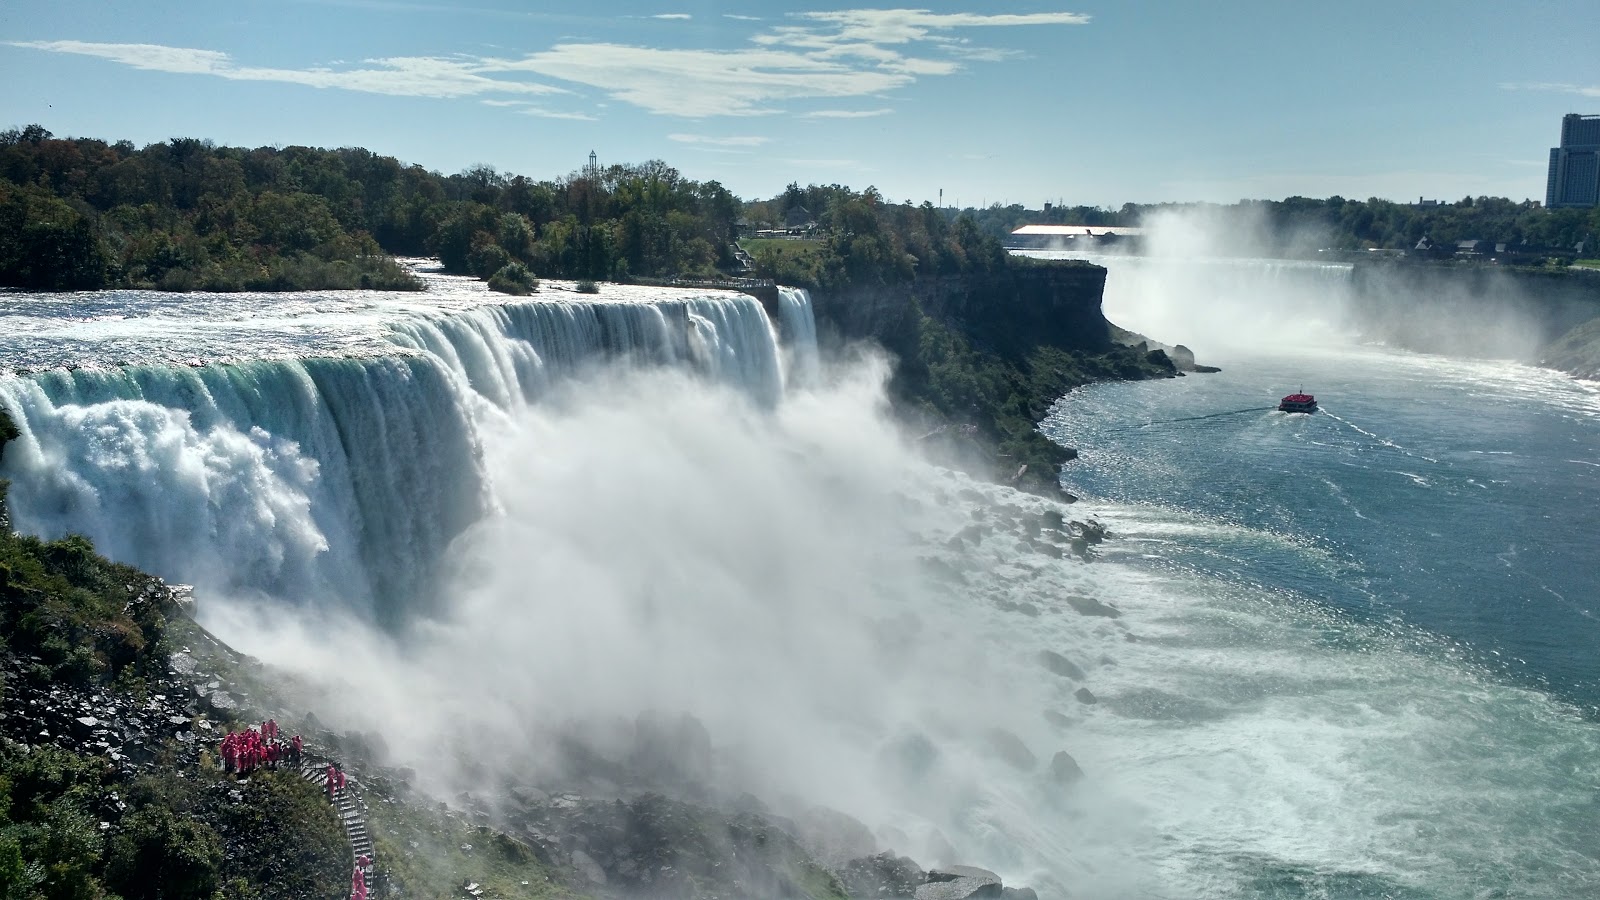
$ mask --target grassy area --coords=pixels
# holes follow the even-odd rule
[[[824,247],[824,242],[819,240],[798,240],[761,238],[763,239],[748,238],[739,240],[739,245],[747,252],[756,255],[761,251],[768,251],[792,257],[808,257],[818,255]]]
[[[1594,269],[1600,269],[1600,259],[1583,259],[1574,261],[1573,265],[1578,267]]]

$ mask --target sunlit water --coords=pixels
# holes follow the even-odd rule
[[[1051,897],[1579,897],[1600,893],[1600,734],[1592,723],[1594,566],[1596,403],[1589,389],[1547,372],[1357,348],[1334,335],[1315,298],[1338,291],[1339,271],[1210,269],[1203,296],[1113,267],[1106,300],[1113,319],[1164,340],[1189,342],[1223,374],[1080,390],[1055,409],[1045,429],[1083,451],[1066,482],[1115,534],[1091,563],[1047,554],[1033,516],[1052,504],[926,466],[884,418],[881,372],[870,366],[818,371],[806,297],[786,293],[776,330],[754,302],[653,293],[508,301],[440,277],[427,295],[297,295],[239,300],[118,294],[0,297],[2,364],[0,395],[25,432],[4,456],[18,527],[51,536],[82,530],[115,555],[200,586],[202,616],[233,643],[329,686],[326,705],[357,727],[394,728],[390,745],[441,789],[493,774],[550,784],[543,755],[558,736],[655,708],[693,712],[711,730],[720,787],[757,792],[787,816],[820,802],[866,821],[880,844],[924,861],[984,864]],[[1264,287],[1293,294],[1296,353],[1244,351],[1208,339],[1266,321]],[[1325,413],[1291,418],[1262,408],[1301,385],[1324,401]],[[993,753],[992,728],[1008,730],[1036,757],[1030,765]],[[1087,775],[1069,788],[1048,776],[1049,759],[1065,749]],[[1077,673],[1056,675],[1038,663],[1043,649],[1066,656]],[[454,767],[449,742],[466,734],[473,768]]]

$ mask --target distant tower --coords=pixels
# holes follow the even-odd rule
[[[586,170],[586,176],[594,180],[598,175],[598,160],[596,152],[592,150],[588,157],[588,162]]]
[[[1563,117],[1560,147],[1550,149],[1546,199],[1546,208],[1600,206],[1600,115],[1569,114]]]

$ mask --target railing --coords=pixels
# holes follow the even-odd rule
[[[629,282],[635,284],[665,287],[675,287],[745,291],[755,289],[775,289],[776,283],[771,279],[741,278],[727,278],[717,279],[678,277],[660,278],[637,276],[631,276]]]

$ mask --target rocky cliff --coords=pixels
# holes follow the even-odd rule
[[[875,340],[901,356],[913,356],[923,316],[967,334],[975,344],[1012,356],[1021,356],[1034,346],[1047,345],[1069,350],[1101,352],[1111,349],[1110,330],[1100,308],[1107,271],[1101,266],[1075,261],[1032,263],[1017,261],[999,270],[917,279],[904,284],[855,286],[838,292],[818,291],[812,295],[820,329],[839,338]]]
[[[927,446],[936,458],[980,476],[1049,495],[1059,491],[1058,466],[1075,456],[1075,451],[1052,444],[1036,428],[1056,400],[1073,388],[1095,380],[1170,377],[1178,373],[1164,351],[1116,344],[1100,305],[1107,271],[1100,266],[1074,261],[1046,262],[1012,259],[1005,265],[961,275],[921,278],[904,283],[815,292],[812,299],[823,344],[868,340],[883,345],[897,360],[889,391],[899,413],[924,431]]]

